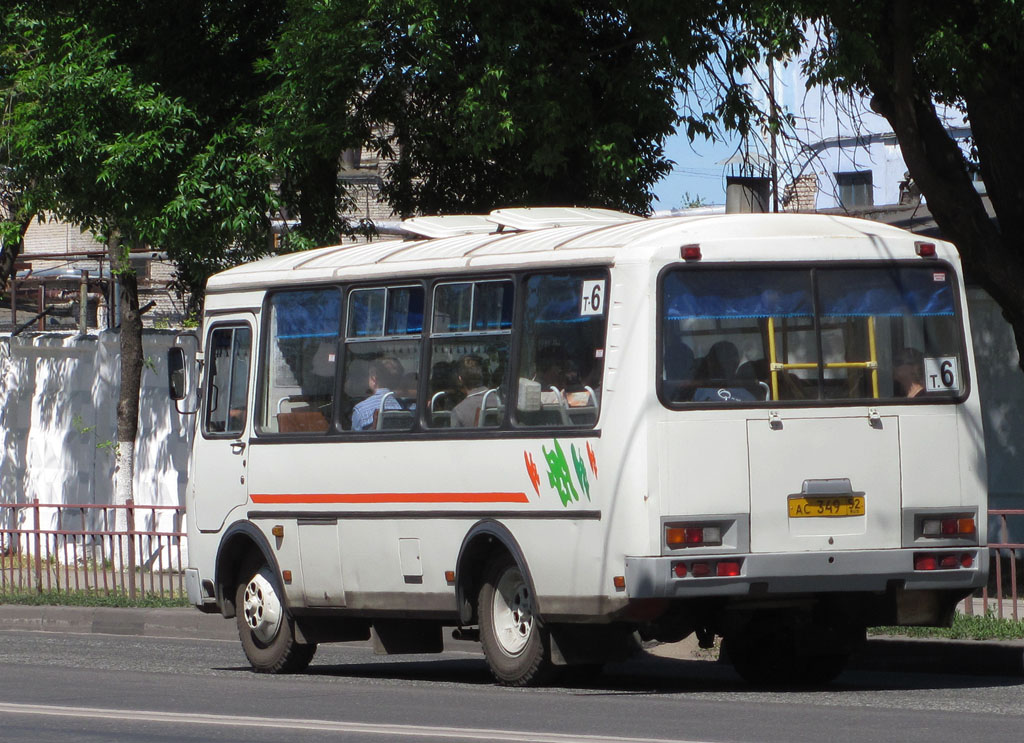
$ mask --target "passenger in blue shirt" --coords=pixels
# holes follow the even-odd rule
[[[404,371],[400,362],[392,357],[383,357],[372,360],[369,366],[368,385],[371,395],[354,406],[352,414],[352,430],[367,430],[374,427],[382,402],[385,410],[402,410],[402,405],[392,392],[401,381]]]

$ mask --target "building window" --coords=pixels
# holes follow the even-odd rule
[[[851,172],[837,172],[835,175],[840,204],[846,209],[873,206],[872,171],[853,171]]]

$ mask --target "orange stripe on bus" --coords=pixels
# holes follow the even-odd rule
[[[526,493],[520,492],[499,492],[477,493],[369,493],[257,494],[250,495],[253,502],[259,504],[377,504],[400,503],[529,503]]]

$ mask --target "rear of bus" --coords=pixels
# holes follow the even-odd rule
[[[657,469],[651,476],[659,497],[658,556],[628,558],[626,575],[632,598],[647,598],[661,606],[661,615],[644,630],[648,636],[670,640],[694,630],[703,641],[723,634],[726,654],[743,676],[754,682],[821,682],[838,674],[870,625],[949,625],[957,603],[987,578],[985,465],[981,421],[959,264],[952,245],[918,241],[911,234],[875,225],[883,237],[845,229],[843,235],[807,241],[754,240],[746,261],[734,246],[717,251],[713,243],[688,246],[657,275],[657,394],[661,409],[650,438]],[[764,261],[764,255],[781,256],[794,243],[796,255],[810,243],[822,259]]]

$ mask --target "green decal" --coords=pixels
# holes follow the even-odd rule
[[[556,438],[553,443],[554,449],[550,452],[542,446],[542,450],[548,465],[548,477],[549,483],[558,493],[563,505],[567,506],[572,500],[579,501],[579,496],[573,484],[568,462],[559,443]]]
[[[589,488],[589,484],[586,463],[577,451],[575,445],[571,445],[571,454],[575,471],[581,488],[588,499],[590,501]]]

